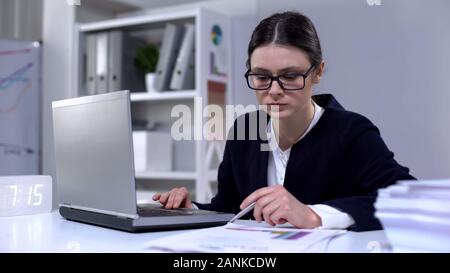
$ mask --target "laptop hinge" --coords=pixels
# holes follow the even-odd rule
[[[62,203],[58,205],[61,207],[63,207],[75,209],[88,211],[98,213],[106,214],[118,217],[123,219],[126,218],[133,219],[137,219],[140,217],[136,214],[129,214],[111,211],[97,209],[80,206],[67,204],[68,203]]]

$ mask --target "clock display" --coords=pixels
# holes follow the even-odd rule
[[[0,216],[10,216],[48,212],[52,210],[52,180],[50,176],[34,175],[32,176],[10,176],[0,177]]]

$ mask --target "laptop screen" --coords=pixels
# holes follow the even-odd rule
[[[128,90],[103,94],[56,101],[52,103],[57,187],[59,204],[66,206],[93,211],[114,214],[136,215],[136,203],[131,126],[130,102]]]

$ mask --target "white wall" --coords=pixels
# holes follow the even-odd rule
[[[450,178],[450,106],[450,78],[448,74],[450,70],[450,1],[444,0],[425,1],[421,0],[410,0],[382,1],[382,6],[368,6],[365,0],[311,0],[293,1],[281,0],[274,2],[270,0],[260,0],[258,4],[258,17],[262,18],[279,10],[295,9],[304,13],[312,19],[321,39],[325,59],[328,67],[322,82],[316,89],[316,93],[331,92],[348,109],[364,114],[378,126],[385,141],[395,154],[398,161],[411,168],[412,174],[420,178]]]
[[[232,91],[234,96],[235,104],[250,105],[258,105],[254,91],[248,88],[244,75],[247,70],[246,64],[247,56],[247,49],[250,38],[254,28],[256,26],[257,22],[256,14],[250,15],[243,17],[235,18],[231,21],[233,37],[232,41],[233,75],[233,87]]]

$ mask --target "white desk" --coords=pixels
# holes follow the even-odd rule
[[[145,245],[149,240],[177,233],[184,232],[183,230],[174,231],[139,233],[131,233],[109,229],[65,220],[57,211],[51,213],[28,216],[23,216],[0,218],[0,252],[146,252]],[[385,247],[388,246],[387,239],[383,231],[372,231],[370,232],[349,232],[332,240],[328,246],[327,252],[383,252],[387,251]],[[242,223],[254,225],[258,223],[251,221],[237,221],[237,223]]]

